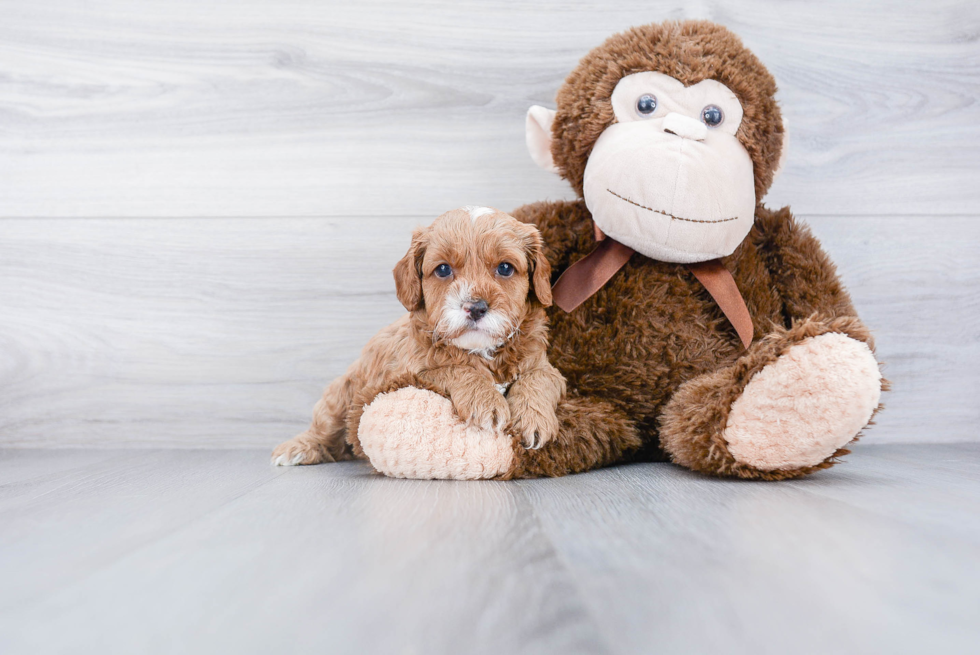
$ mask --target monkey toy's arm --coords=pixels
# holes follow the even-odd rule
[[[844,331],[854,338],[872,344],[870,335],[859,320],[850,298],[838,276],[835,267],[807,226],[799,224],[786,207],[774,212],[761,207],[757,210],[755,227],[760,249],[765,257],[774,282],[782,301],[787,328],[800,321],[811,320],[829,322],[839,318],[850,318],[844,324],[851,326]]]

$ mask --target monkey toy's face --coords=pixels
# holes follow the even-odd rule
[[[742,119],[743,109],[735,94],[722,83],[708,79],[687,87],[678,80],[663,73],[650,71],[631,74],[619,80],[610,98],[615,121],[601,133],[588,156],[583,179],[583,196],[597,226],[610,237],[653,259],[679,263],[699,262],[730,255],[752,227],[756,202],[752,159],[736,135]],[[552,111],[535,106],[528,114],[528,143],[533,159],[545,167],[554,170],[550,152]]]
[[[690,87],[662,73],[644,72],[623,77],[616,86],[611,99],[616,121],[601,134],[588,159],[584,176],[584,199],[597,225],[612,238],[652,258],[669,262],[688,263],[708,260],[730,254],[744,238],[753,224],[755,203],[752,160],[735,135],[742,118],[742,108],[736,96],[721,83],[708,79]]]

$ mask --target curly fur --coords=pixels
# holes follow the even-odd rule
[[[558,420],[555,410],[565,391],[564,379],[546,359],[547,327],[544,307],[551,302],[549,271],[539,231],[501,212],[480,208],[466,208],[441,215],[430,227],[416,229],[409,250],[394,270],[398,298],[410,312],[372,338],[346,373],[329,386],[315,408],[311,428],[275,449],[272,462],[283,465],[312,464],[364,455],[356,433],[364,405],[379,394],[407,386],[421,387],[447,397],[463,423],[486,429],[507,427],[528,446],[539,447],[558,434]],[[485,301],[485,314],[474,321],[465,308],[479,300]],[[502,262],[510,263],[512,273],[502,276],[497,269]],[[436,275],[438,266],[450,266],[449,275]],[[498,385],[510,385],[506,398]]]

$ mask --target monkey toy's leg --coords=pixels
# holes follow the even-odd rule
[[[345,442],[346,420],[353,394],[350,376],[345,374],[331,383],[315,406],[311,425],[305,432],[279,445],[272,454],[272,463],[276,465],[308,465],[352,459],[351,447]]]
[[[834,267],[806,226],[797,223],[787,208],[774,211],[758,207],[755,226],[760,250],[767,259],[775,291],[782,302],[786,324],[753,343],[745,353],[731,365],[685,382],[677,389],[660,416],[660,444],[678,464],[709,474],[773,480],[796,477],[833,465],[878,410],[881,391],[887,388],[874,357],[872,336],[858,317]]]
[[[815,317],[776,331],[757,341],[734,364],[685,382],[674,394],[660,417],[660,443],[676,463],[704,473],[753,479],[776,480],[797,477],[833,465],[835,459],[849,452],[843,446],[855,439],[877,410],[883,381],[870,346],[870,335],[856,316],[822,320]]]
[[[513,468],[500,477],[504,479],[539,477],[554,477],[577,473],[623,461],[624,457],[642,445],[636,426],[632,420],[609,403],[598,398],[582,397],[568,397],[560,402],[557,409],[557,416],[560,425],[558,436],[538,450],[526,450],[515,441],[515,456]]]
[[[560,428],[558,435],[538,450],[524,449],[519,435],[511,435],[498,429],[488,430],[466,426],[455,413],[449,400],[426,388],[425,382],[418,380],[413,384],[396,388],[395,384],[356,396],[348,421],[348,438],[357,456],[367,456],[376,469],[392,477],[459,479],[505,479],[565,475],[615,463],[641,445],[634,422],[607,402],[591,398],[570,397],[560,402],[557,411]]]

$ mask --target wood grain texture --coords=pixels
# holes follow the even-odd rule
[[[0,220],[0,393],[0,444],[24,446],[96,445],[270,447],[304,428],[322,388],[347,367],[370,336],[404,312],[395,297],[390,269],[408,247],[411,229],[428,217],[372,218],[336,219],[210,219]],[[975,217],[893,218],[859,217],[812,217],[809,222],[837,264],[863,318],[875,330],[879,354],[895,389],[884,397],[888,408],[865,438],[872,442],[977,441],[980,353],[980,221]]]
[[[508,483],[393,480],[375,476],[360,462],[283,470],[271,467],[264,451],[157,451],[1,450],[0,460],[0,649],[5,653],[344,653],[757,653],[920,652],[973,653],[980,634],[975,618],[980,611],[980,449],[977,444],[860,446],[848,464],[800,481],[776,484],[710,480],[666,464],[632,465],[565,478]]]
[[[287,0],[147,1],[136,7],[123,0],[31,2],[5,0],[0,33],[0,216],[313,216],[435,214],[471,202],[507,208],[533,200],[568,196],[567,185],[534,167],[524,148],[523,115],[531,103],[551,104],[557,87],[581,56],[612,33],[633,25],[670,18],[709,18],[738,32],[776,75],[792,135],[789,166],[770,194],[771,205],[791,204],[804,214],[976,214],[980,209],[980,125],[975,107],[980,99],[980,6],[972,0],[787,3],[774,0],[493,3]]]
[[[391,268],[408,247],[410,231],[419,219],[281,220],[2,220],[0,305],[7,309],[0,317],[0,398],[0,433],[3,443],[70,444],[272,445],[302,428],[325,384],[351,363],[369,337],[405,312],[394,296]]]
[[[604,641],[519,487],[502,484],[455,485],[442,482],[407,482],[379,477],[363,464],[287,469],[270,467],[265,451],[174,451],[118,452],[112,461],[80,467],[58,486],[44,467],[24,460],[38,451],[17,451],[4,457],[3,469],[31,466],[34,476],[19,483],[21,504],[0,510],[4,527],[0,542],[2,576],[13,581],[0,592],[0,650],[6,653],[49,652],[75,647],[83,652],[198,653],[322,652],[339,653],[605,653]],[[53,451],[55,461],[67,451]]]
[[[721,652],[920,652],[930,650],[967,653],[973,649],[980,598],[970,587],[980,580],[976,513],[980,499],[975,490],[959,494],[940,490],[950,480],[974,489],[978,478],[962,479],[930,463],[940,457],[976,462],[976,446],[860,447],[846,466],[784,485],[709,480],[673,466],[652,473],[653,466],[615,468],[594,476],[548,480],[543,484],[523,484],[546,532],[575,575],[576,581],[618,652],[716,653]],[[924,609],[916,616],[905,612],[914,605]],[[934,512],[946,514],[945,520],[925,517]],[[956,496],[955,504],[946,509],[950,496]],[[899,461],[882,460],[887,452]],[[903,512],[909,500],[917,505]]]

